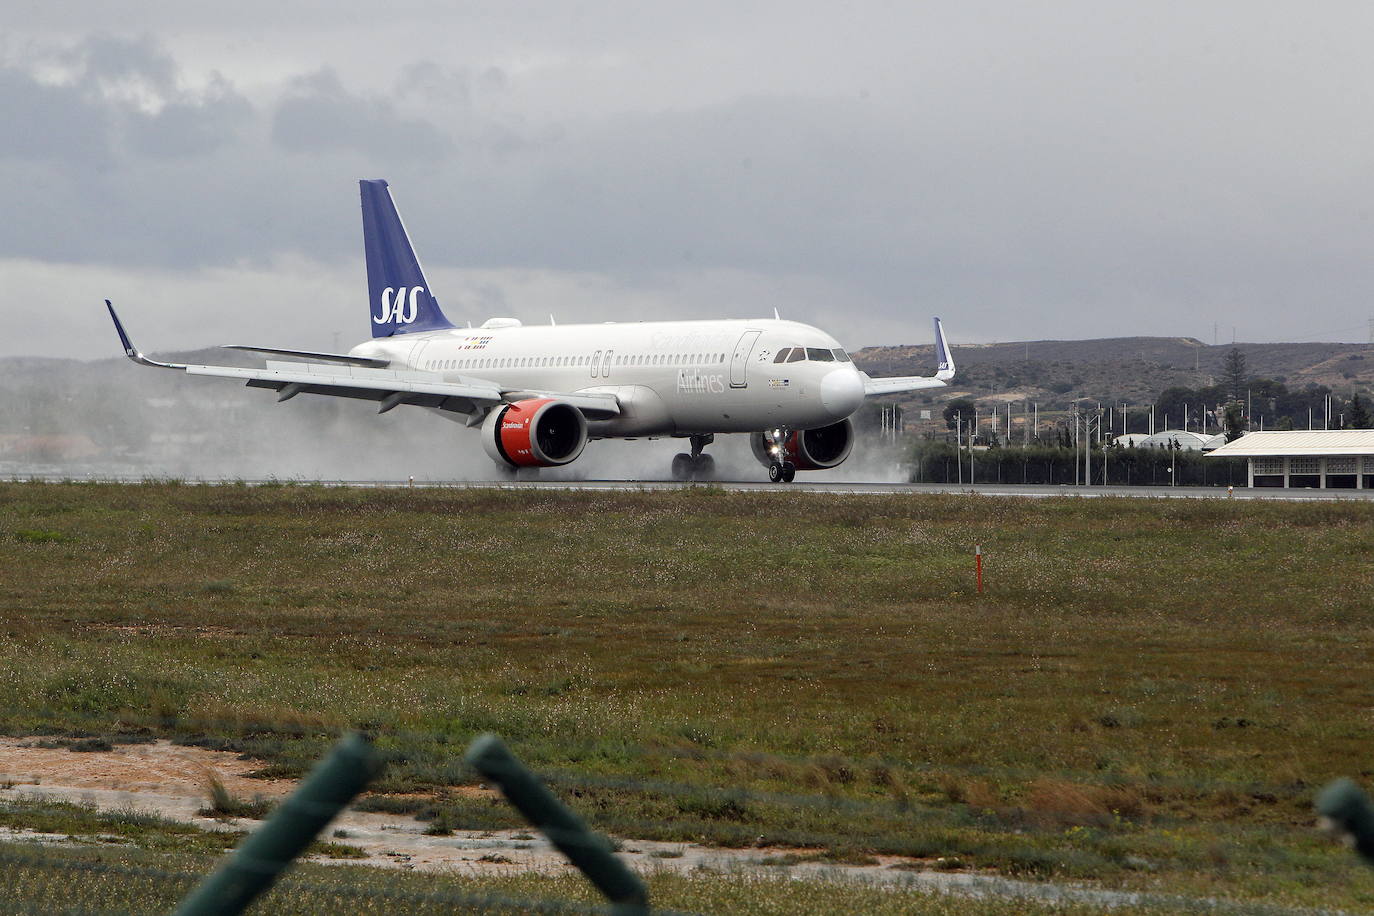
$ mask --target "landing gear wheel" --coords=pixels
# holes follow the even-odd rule
[[[782,471],[782,481],[788,483],[793,482],[796,472],[796,468],[792,463],[788,462],[783,464]]]
[[[671,467],[671,473],[674,480],[684,481],[690,479],[693,473],[693,469],[695,463],[690,455],[685,453],[678,453],[673,457]]]
[[[706,480],[713,479],[715,475],[715,463],[713,457],[706,454],[702,454],[695,459],[693,470],[693,478],[699,480]]]
[[[768,473],[769,481],[775,483],[782,482],[784,479],[785,471],[783,465],[775,461],[769,463],[768,468]]]

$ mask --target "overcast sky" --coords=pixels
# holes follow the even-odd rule
[[[1366,3],[925,3],[361,2],[8,2],[0,45],[0,309],[7,321],[0,354],[113,355],[119,351],[100,302],[112,297],[144,350],[235,343],[347,348],[369,333],[356,179],[387,177],[441,303],[456,322],[510,314],[527,322],[771,315],[772,309],[829,330],[848,346],[929,342],[929,315],[941,314],[956,342],[1145,334],[1245,340],[1366,340],[1374,310],[1374,7]]]

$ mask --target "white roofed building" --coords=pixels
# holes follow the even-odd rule
[[[1140,448],[1178,448],[1186,450],[1211,450],[1224,442],[1224,436],[1220,436],[1179,429],[1167,429],[1149,435],[1133,434],[1136,438],[1130,442],[1122,442],[1122,444]],[[1119,441],[1126,437],[1117,437]]]
[[[1357,429],[1353,430],[1324,430],[1252,432],[1212,451],[1208,457],[1243,457],[1249,459],[1249,486],[1254,487],[1276,487],[1342,489],[1374,489],[1374,430]]]

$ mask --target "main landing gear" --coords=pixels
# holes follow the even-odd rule
[[[713,457],[702,453],[705,447],[713,442],[715,434],[690,435],[691,454],[679,453],[672,460],[672,477],[676,480],[702,480],[714,478],[715,466]]]

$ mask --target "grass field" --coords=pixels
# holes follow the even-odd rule
[[[1374,906],[1374,877],[1313,828],[1312,794],[1331,777],[1371,775],[1374,505],[1111,499],[1016,500],[965,496],[842,497],[799,493],[467,491],[156,485],[0,484],[0,727],[11,734],[160,735],[253,753],[267,775],[299,775],[345,726],[368,728],[392,762],[369,805],[481,828],[516,824],[506,807],[449,791],[477,779],[459,763],[464,744],[479,731],[496,730],[598,828],[627,837],[806,847],[840,862],[886,853],[955,859],[960,868],[1293,906]],[[970,562],[975,542],[986,550],[987,591],[975,594]]]

